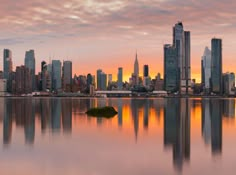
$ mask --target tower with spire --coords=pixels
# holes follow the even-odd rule
[[[138,61],[137,50],[136,51],[135,59],[134,66],[134,70],[133,74],[136,78],[136,83],[134,84],[138,85],[139,81],[139,65]]]

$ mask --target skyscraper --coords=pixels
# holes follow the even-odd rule
[[[176,59],[177,55],[177,51],[176,48],[168,44],[164,45],[164,89],[167,91],[172,92],[176,92],[178,89],[178,75],[179,71],[178,64],[178,60]]]
[[[112,83],[112,74],[108,74],[108,82],[109,84]]]
[[[63,81],[63,90],[70,91],[71,91],[72,85],[72,62],[70,61],[63,61],[63,73],[62,77]]]
[[[90,84],[91,86],[93,83],[93,78],[91,74],[89,74],[91,73],[87,74],[87,86],[88,90],[90,88]]]
[[[148,77],[149,75],[149,66],[148,65],[144,65],[143,70],[143,77]]]
[[[118,83],[118,88],[120,91],[123,87],[123,69],[124,68],[120,67],[118,69],[118,78],[117,85]]]
[[[62,85],[61,80],[61,61],[59,60],[52,60],[52,86],[54,91],[57,91],[61,89],[61,83]]]
[[[226,95],[233,95],[236,93],[234,92],[235,86],[235,75],[232,71],[231,73],[227,72],[228,73],[224,73],[223,76],[222,80],[223,88],[222,86],[223,90],[223,93]]]
[[[222,94],[222,41],[221,39],[213,38],[211,41],[211,51],[212,49],[211,58],[211,78],[212,92],[216,93],[217,94]]]
[[[97,90],[101,90],[101,75],[102,71],[103,70],[99,69],[97,71]]]
[[[149,76],[149,66],[148,65],[144,65],[143,68],[143,85],[148,88],[150,86],[151,78]]]
[[[11,50],[7,49],[4,49],[3,54],[3,75],[4,79],[8,79],[9,77],[9,73],[12,72],[12,54]]]
[[[107,73],[106,75],[103,71],[100,76],[101,80],[100,78],[101,82],[100,81],[101,84],[101,90],[106,90],[107,88]]]
[[[177,56],[179,71],[178,84],[179,82],[179,92],[182,93],[188,93],[188,90],[191,84],[191,76],[190,71],[191,73],[190,60],[190,32],[188,31],[184,31],[182,22],[178,22],[173,28],[173,46],[176,48]]]
[[[211,49],[210,51],[208,47],[206,47],[204,51],[204,53],[202,57],[202,82],[204,89],[205,92],[208,93],[210,92],[210,86],[211,70]]]
[[[24,94],[31,93],[32,91],[32,80],[31,71],[28,67],[24,66],[17,66],[16,69],[16,77],[15,75],[16,83],[16,93],[19,94]]]
[[[139,83],[139,66],[137,52],[136,53],[134,65],[134,70],[133,75],[135,76],[136,80],[135,84],[138,85]]]
[[[26,51],[25,56],[25,65],[28,69],[29,68],[31,74],[32,84],[32,89],[34,92],[35,88],[35,55],[34,50],[28,50],[30,51]]]

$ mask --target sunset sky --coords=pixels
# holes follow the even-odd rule
[[[140,69],[142,75],[144,64],[148,64],[152,78],[159,72],[163,75],[163,44],[172,43],[172,26],[179,21],[183,21],[184,29],[191,31],[191,53],[192,77],[200,81],[200,62],[205,46],[210,46],[210,42],[212,37],[222,38],[223,42],[223,71],[234,71],[236,67],[236,61],[234,61],[236,54],[236,4],[235,0],[55,0],[1,0],[0,13],[0,24],[1,28],[0,37],[0,49],[8,48],[12,50],[13,54],[13,68],[18,65],[24,64],[24,55],[26,50],[34,49],[36,54],[36,71],[40,71],[40,62],[43,60],[49,61],[49,58],[54,59],[66,60],[68,59],[73,61],[73,73],[86,75],[88,73],[94,74],[99,67],[106,73],[112,73],[115,80],[117,76],[118,67],[123,67],[126,81],[132,72],[136,49],[137,49]]]

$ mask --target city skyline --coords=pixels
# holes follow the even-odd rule
[[[4,0],[3,4],[0,8],[2,18],[0,22],[2,29],[0,43],[0,49],[8,48],[12,51],[13,69],[18,65],[23,65],[25,52],[27,50],[34,49],[36,61],[36,73],[40,71],[40,64],[42,60],[49,62],[49,59],[71,60],[73,63],[73,74],[85,74],[90,73],[95,75],[98,68],[102,68],[105,72],[113,74],[115,80],[117,77],[117,67],[123,67],[124,76],[124,80],[128,80],[133,70],[133,60],[136,48],[138,51],[140,69],[145,64],[149,65],[150,74],[153,78],[159,72],[163,75],[163,45],[166,43],[171,43],[172,31],[171,27],[178,21],[183,21],[186,30],[191,31],[191,77],[196,79],[200,83],[201,75],[201,57],[205,47],[210,47],[212,37],[221,38],[223,42],[222,46],[223,50],[223,71],[235,72],[236,63],[232,62],[236,53],[235,49],[236,44],[234,40],[235,23],[233,19],[236,3],[231,0],[221,2],[209,1],[178,1],[152,0],[148,1],[140,0],[134,2],[117,0],[111,2],[90,0],[81,2],[75,0],[67,1],[61,0],[56,3],[52,3],[46,0],[36,3],[27,0],[23,0],[20,5]],[[0,67],[2,71],[3,64]],[[142,76],[142,68],[140,73]],[[185,15],[189,13],[192,15]]]

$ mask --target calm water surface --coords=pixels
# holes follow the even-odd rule
[[[67,98],[0,98],[0,174],[9,175],[15,174],[24,175],[120,175],[184,174],[189,175],[210,174],[219,175],[235,174],[236,164],[236,134],[235,99],[111,99],[89,99]],[[105,119],[88,117],[85,113],[90,107],[111,105],[117,109],[118,115],[111,119]]]

